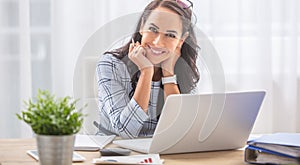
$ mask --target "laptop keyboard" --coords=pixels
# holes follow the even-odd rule
[[[152,138],[144,138],[140,139],[133,139],[117,140],[113,141],[113,143],[125,148],[131,149],[137,151],[147,153],[149,150],[152,140]]]

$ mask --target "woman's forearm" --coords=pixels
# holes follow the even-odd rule
[[[142,69],[141,72],[133,97],[142,109],[147,113],[148,111],[148,107],[150,98],[151,86],[153,74],[153,68],[144,68],[146,69]]]
[[[166,100],[167,96],[168,96],[172,94],[180,94],[180,91],[177,84],[169,83],[168,84],[164,84],[164,97]]]

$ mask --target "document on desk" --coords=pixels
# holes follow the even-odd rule
[[[97,164],[150,164],[161,165],[163,164],[163,160],[161,160],[159,154],[141,154],[141,155],[123,156],[101,156],[103,157],[93,159],[92,163]]]
[[[245,161],[249,163],[266,164],[266,163],[283,164],[300,164],[300,133],[277,133],[273,134],[265,135],[259,138],[251,140],[247,142],[248,145],[245,150]]]
[[[258,138],[253,139],[247,142],[253,143],[251,142],[258,143],[274,144],[290,146],[295,146],[300,147],[300,133],[276,133],[272,134],[264,135]]]
[[[247,142],[248,145],[265,149],[277,152],[295,157],[300,157],[300,133],[276,133],[274,134],[264,135],[256,139],[251,140]]]
[[[81,151],[97,151],[104,148],[107,145],[113,141],[115,137],[115,135],[104,136],[90,135],[86,135],[78,134],[75,139],[74,150]]]
[[[245,162],[249,163],[260,164],[288,164],[299,165],[300,163],[300,157],[295,157],[277,152],[269,150],[262,148],[251,146],[247,146],[245,149]]]

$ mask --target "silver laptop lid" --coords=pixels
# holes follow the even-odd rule
[[[225,150],[239,148],[244,146],[251,131],[265,95],[265,91],[250,91],[248,92],[234,92],[214,94],[207,94],[189,95],[185,94],[177,95],[172,95],[167,98],[159,122],[155,131],[150,149],[149,148],[150,153],[160,153],[164,154],[171,153],[179,153],[216,150]]]

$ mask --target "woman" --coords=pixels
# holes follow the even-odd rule
[[[198,48],[191,22],[192,10],[192,3],[187,4],[177,0],[154,0],[145,8],[139,20],[136,30],[131,39],[126,45],[118,49],[106,53],[99,62],[97,66],[97,79],[99,100],[100,122],[98,134],[102,135],[115,134],[125,138],[148,137],[153,135],[163,104],[165,98],[171,94],[190,93],[194,90],[199,79],[199,73],[196,66],[197,52]]]

